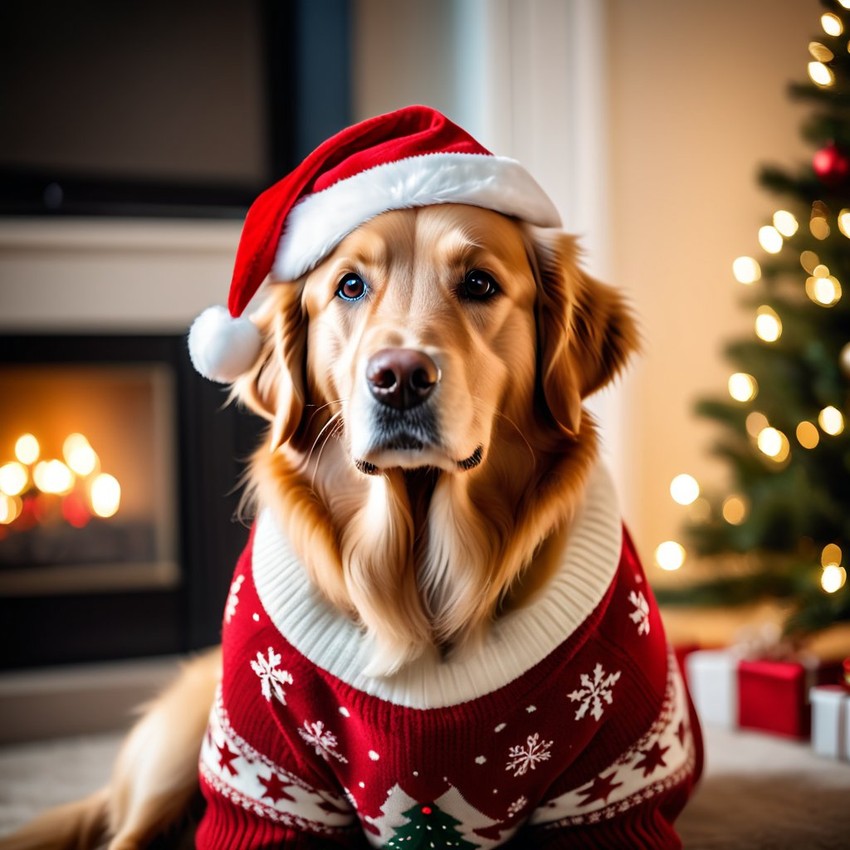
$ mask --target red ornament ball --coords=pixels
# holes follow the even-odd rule
[[[828,185],[835,185],[845,181],[850,173],[850,159],[833,143],[831,143],[815,153],[812,163],[815,172],[822,182]]]

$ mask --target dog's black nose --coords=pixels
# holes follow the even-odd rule
[[[383,404],[401,410],[411,409],[424,402],[440,380],[440,372],[432,358],[423,352],[404,348],[387,348],[378,352],[370,358],[367,364],[366,376],[372,396]]]

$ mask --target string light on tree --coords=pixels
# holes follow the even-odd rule
[[[666,571],[676,571],[682,567],[686,558],[686,551],[680,543],[670,540],[659,544],[655,551],[655,560],[657,565],[662,569]]]
[[[678,504],[685,506],[690,505],[697,500],[700,494],[700,489],[699,484],[695,478],[688,474],[679,474],[671,481],[670,488],[670,493],[674,501]]]
[[[790,212],[786,210],[779,210],[774,213],[773,220],[773,226],[783,237],[788,238],[792,237],[798,230],[799,224],[796,217]]]
[[[735,259],[733,263],[733,275],[738,282],[745,285],[749,285],[758,281],[761,277],[761,269],[759,263],[753,258],[749,256],[742,256]]]
[[[805,291],[810,300],[821,306],[831,307],[838,303],[842,295],[841,285],[837,278],[829,274],[825,266],[819,266],[818,269],[825,269],[828,274],[818,276],[817,273],[807,278],[805,286]]]
[[[818,423],[823,431],[827,434],[835,437],[844,431],[844,418],[842,412],[833,406],[828,406],[820,411],[818,418]]]
[[[767,253],[776,254],[781,251],[784,243],[783,236],[775,226],[771,225],[765,225],[759,229],[758,236],[758,240],[760,245]]]
[[[823,29],[826,34],[835,37],[841,35],[843,31],[843,24],[840,18],[833,13],[826,12],[821,17],[821,24]]]
[[[798,443],[804,448],[810,450],[816,448],[820,440],[820,435],[818,429],[813,423],[804,420],[798,424],[795,432]]]
[[[745,373],[737,372],[729,376],[728,383],[728,390],[731,397],[736,401],[743,403],[748,402],[755,398],[758,392],[758,384],[756,380],[752,375]]]
[[[724,500],[721,511],[724,520],[731,525],[737,526],[743,523],[746,519],[749,512],[748,504],[741,496],[735,495],[731,495]]]
[[[768,426],[759,433],[757,439],[757,445],[760,451],[776,463],[782,463],[789,457],[790,451],[790,445],[786,435],[774,427]]]
[[[780,337],[782,333],[782,323],[778,313],[767,305],[763,305],[758,308],[755,323],[755,331],[757,336],[763,341],[772,343],[777,341]]]
[[[845,376],[850,377],[850,343],[846,343],[842,348],[839,357],[839,364]]]
[[[811,80],[819,86],[824,87],[832,86],[835,80],[835,76],[831,69],[824,63],[816,60],[808,63],[808,73]]]

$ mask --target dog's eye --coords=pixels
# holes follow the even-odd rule
[[[465,275],[464,280],[459,289],[459,293],[460,297],[471,300],[484,300],[493,296],[498,293],[499,287],[491,274],[481,270],[475,269],[470,271]]]
[[[359,275],[352,273],[348,273],[341,279],[337,288],[336,293],[339,297],[347,301],[356,301],[361,299],[366,294],[367,288],[365,283]]]

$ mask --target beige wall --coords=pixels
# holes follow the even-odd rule
[[[686,511],[671,501],[667,488],[674,475],[688,471],[702,481],[722,481],[723,469],[707,454],[713,427],[692,416],[692,403],[700,394],[724,392],[729,371],[720,351],[722,340],[749,330],[751,314],[737,303],[742,289],[731,277],[731,262],[741,254],[759,255],[755,232],[781,203],[756,184],[756,170],[763,162],[791,163],[811,155],[799,139],[798,124],[806,109],[788,101],[786,82],[805,77],[808,41],[819,29],[820,4],[815,0],[714,0],[710,3],[667,0],[608,0],[607,48],[610,59],[610,200],[614,279],[629,291],[641,315],[646,351],[626,382],[626,511],[653,578],[661,572],[651,565],[654,546],[678,533]]]

